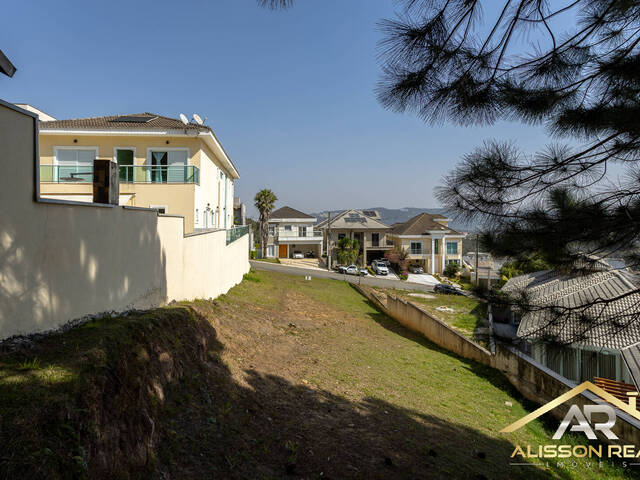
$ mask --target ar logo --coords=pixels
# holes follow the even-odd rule
[[[619,439],[611,430],[615,424],[616,418],[615,407],[640,420],[640,412],[636,408],[636,399],[639,392],[628,392],[629,403],[625,403],[606,391],[590,382],[586,381],[503,429],[499,432],[504,433],[514,432],[531,421],[587,390],[608,402],[594,405],[584,405],[584,412],[575,404],[571,406],[552,438],[556,440],[560,439],[567,431],[584,433],[588,439],[596,440],[596,431],[601,432],[607,439],[614,440]],[[606,415],[606,421],[595,423],[593,417],[595,413]]]
[[[605,405],[584,405],[584,414],[577,405],[572,405],[559,426],[552,438],[555,440],[560,440],[570,425],[569,430],[573,432],[582,432],[591,440],[598,440],[594,430],[602,432],[608,440],[617,440],[618,438],[611,430],[616,421],[616,415],[614,410],[611,406]],[[601,413],[607,415],[607,421],[603,423],[593,423],[592,429],[592,415],[595,413]],[[572,424],[574,419],[577,423]]]

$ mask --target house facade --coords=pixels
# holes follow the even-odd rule
[[[636,278],[627,272],[615,270],[607,266],[601,271],[582,276],[566,276],[550,270],[531,273],[511,278],[502,288],[502,292],[515,300],[524,294],[531,308],[521,312],[516,306],[495,310],[494,321],[511,326],[523,350],[544,366],[574,382],[593,381],[597,377],[638,385],[640,378],[640,364],[636,361],[640,339],[640,327],[636,321],[640,313],[640,294],[636,293]],[[547,307],[557,307],[556,314]],[[608,301],[598,305],[598,301]]]
[[[146,112],[141,114],[44,121],[39,121],[39,177],[41,197],[55,200],[92,202],[93,160],[108,159],[118,164],[120,185],[119,192],[121,205],[158,209],[160,213],[184,216],[185,232],[192,232],[199,229],[230,228],[234,225],[234,182],[240,177],[237,170],[210,127],[193,122],[184,123],[180,120]]]
[[[426,273],[441,274],[449,263],[456,263],[462,267],[462,241],[465,235],[448,227],[449,219],[439,214],[422,213],[403,223],[393,225],[389,236],[397,249],[407,250],[408,254],[407,261],[408,265],[420,265]]]
[[[292,258],[295,253],[301,253],[306,257],[321,258],[323,252],[322,245],[322,233],[314,228],[316,218],[288,206],[284,206],[272,212],[268,224],[269,232],[266,250],[266,258]]]
[[[377,259],[383,258],[385,253],[393,248],[393,243],[389,237],[390,227],[382,222],[377,211],[369,210],[355,210],[351,209],[334,216],[321,222],[315,227],[323,232],[325,249],[331,256],[333,264],[337,259],[337,246],[339,241],[345,237],[358,240],[360,247],[361,264],[368,264]]]

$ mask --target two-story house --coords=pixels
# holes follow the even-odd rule
[[[235,180],[239,178],[238,171],[210,127],[194,122],[187,122],[147,112],[139,114],[45,121],[39,121],[39,177],[41,197],[67,201],[92,202],[93,163],[95,159],[108,159],[118,164],[120,204],[157,209],[162,213],[184,216],[185,232],[211,228],[229,228],[234,225],[233,204]]]
[[[426,273],[434,274],[443,272],[447,264],[453,262],[462,265],[462,241],[465,235],[448,227],[449,219],[439,214],[422,213],[403,223],[393,225],[390,235],[397,249],[408,250],[408,265],[416,264],[422,267]]]
[[[327,219],[319,223],[316,228],[323,231],[324,240],[326,251],[330,253],[334,264],[336,259],[338,242],[345,237],[358,240],[360,247],[360,255],[363,263],[368,264],[377,259],[384,257],[385,253],[393,248],[393,243],[388,235],[392,229],[381,221],[378,211],[368,210],[355,210],[351,209],[331,217],[331,220]]]
[[[307,257],[318,258],[322,257],[322,233],[314,228],[316,218],[285,205],[271,213],[268,224],[269,232],[266,251],[267,258],[292,258],[296,252]]]

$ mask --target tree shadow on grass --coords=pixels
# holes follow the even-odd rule
[[[542,470],[534,466],[512,467],[508,464],[514,445],[463,425],[444,420],[432,414],[402,408],[375,397],[353,402],[337,394],[307,385],[296,385],[277,375],[267,375],[255,370],[245,370],[243,380],[235,379],[221,357],[224,347],[210,321],[192,308],[180,306],[139,313],[125,318],[102,319],[62,334],[46,338],[29,351],[0,355],[0,440],[4,447],[0,455],[0,478],[163,478],[190,479],[213,478],[500,478],[547,478],[568,476],[566,472]],[[372,318],[389,328],[394,328],[391,320],[381,314]],[[53,367],[67,373],[51,378],[45,373]]]

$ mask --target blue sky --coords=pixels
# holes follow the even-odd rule
[[[489,128],[431,127],[410,114],[397,114],[386,110],[376,101],[374,89],[380,73],[376,47],[381,35],[376,22],[393,16],[398,4],[393,0],[300,0],[294,9],[280,13],[258,8],[254,0],[116,1],[92,2],[82,1],[35,1],[11,2],[4,7],[5,22],[0,32],[0,47],[19,69],[12,79],[0,76],[0,97],[8,101],[29,103],[58,118],[67,118],[149,111],[175,117],[180,113],[205,115],[241,173],[237,192],[249,206],[259,188],[271,188],[279,198],[278,206],[287,204],[305,211],[382,206],[390,208],[439,206],[432,192],[463,155],[490,137],[511,140],[528,152],[550,141],[542,129],[502,122]]]

